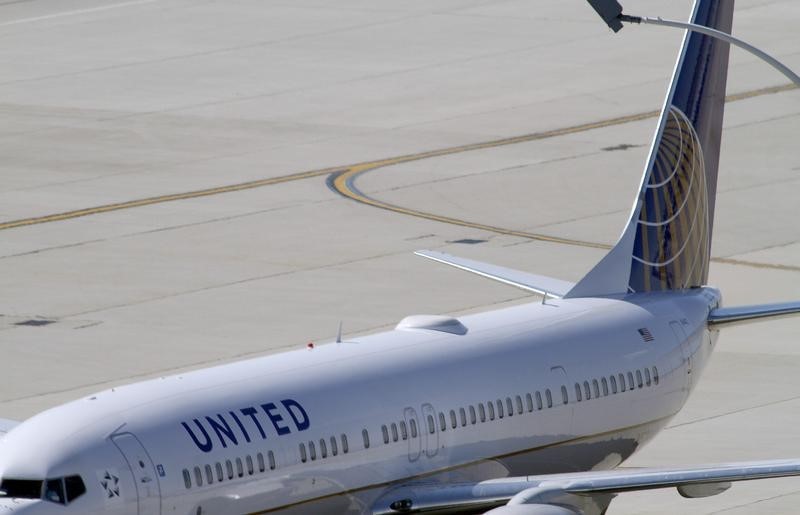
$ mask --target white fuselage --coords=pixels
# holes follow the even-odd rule
[[[115,388],[50,410],[25,421],[0,441],[0,474],[1,478],[36,479],[81,475],[87,492],[65,506],[44,500],[0,500],[0,508],[17,513],[207,514],[212,513],[369,513],[374,502],[393,487],[423,476],[429,481],[470,481],[517,475],[613,468],[649,439],[681,408],[712,350],[714,335],[706,329],[707,312],[721,302],[718,291],[707,287],[680,293],[646,294],[620,299],[549,300],[460,318],[468,331],[462,335],[427,329],[403,329]]]

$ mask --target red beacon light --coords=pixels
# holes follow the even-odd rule
[[[313,350],[315,348],[315,344],[312,342],[308,342],[307,345],[307,349],[309,350]]]

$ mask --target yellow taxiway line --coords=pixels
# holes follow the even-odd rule
[[[514,230],[411,209],[387,203],[365,195],[354,186],[355,179],[363,173],[385,167],[420,160],[546,139],[644,120],[658,115],[658,111],[648,111],[564,128],[410,154],[345,166],[324,168],[275,177],[205,189],[145,198],[0,223],[0,230],[66,220],[86,216],[168,202],[241,191],[305,179],[326,176],[329,187],[343,196],[367,205],[429,220],[507,235],[554,243],[602,249],[610,248],[608,244],[563,238],[543,234]],[[795,89],[795,85],[788,84],[753,90],[726,96],[727,103]],[[795,271],[800,271],[800,267],[762,263],[726,258],[713,258],[714,261],[735,265]]]

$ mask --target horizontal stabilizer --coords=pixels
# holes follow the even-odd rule
[[[711,311],[708,317],[708,325],[714,329],[736,325],[768,320],[796,315],[800,315],[800,300],[791,302],[734,307],[718,308]]]
[[[512,286],[531,292],[561,298],[573,287],[575,283],[529,273],[459,257],[436,251],[423,250],[414,252],[415,254],[426,258]]]

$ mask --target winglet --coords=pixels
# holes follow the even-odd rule
[[[563,297],[568,291],[574,287],[574,283],[544,276],[538,275],[477,261],[458,257],[436,251],[422,250],[414,252],[416,255],[466,271],[512,286],[531,292],[557,298]]]

